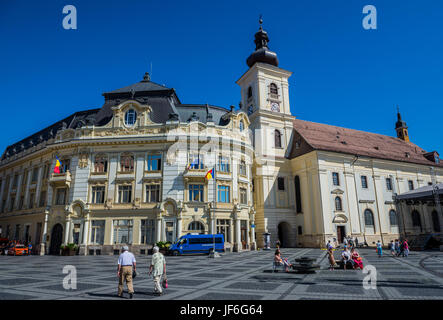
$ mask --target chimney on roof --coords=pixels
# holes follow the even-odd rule
[[[405,121],[402,120],[401,116],[398,105],[397,107],[397,116],[398,120],[397,120],[395,129],[397,133],[397,137],[402,140],[406,142],[410,142],[409,136],[408,133],[408,128]]]

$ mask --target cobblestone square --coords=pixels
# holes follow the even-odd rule
[[[296,258],[307,256],[315,258],[321,269],[315,274],[304,274],[288,273],[281,271],[272,274],[273,251],[251,251],[239,253],[227,253],[216,259],[211,259],[206,255],[166,257],[169,287],[163,296],[154,296],[153,291],[153,282],[147,275],[150,256],[136,256],[138,275],[134,281],[135,294],[133,299],[156,300],[312,300],[325,299],[374,300],[407,299],[415,300],[428,299],[443,299],[443,252],[412,252],[408,258],[395,258],[385,255],[379,259],[374,249],[359,249],[365,265],[374,265],[377,269],[377,289],[364,289],[363,284],[364,274],[358,270],[329,270],[325,251],[318,249],[299,249],[282,249],[282,255],[289,258],[291,262]],[[0,300],[26,300],[30,299],[45,300],[75,300],[79,299],[96,300],[122,299],[117,297],[116,256],[20,256],[14,257],[0,256]],[[63,268],[67,265],[75,266],[77,270],[77,290],[67,290],[63,289]],[[337,260],[341,251],[336,250],[335,255]]]

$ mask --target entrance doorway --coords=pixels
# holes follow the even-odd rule
[[[346,231],[345,226],[337,226],[337,239],[338,243],[343,243],[345,235],[346,235]]]
[[[176,232],[175,219],[165,219],[164,222],[165,240],[170,242],[173,243],[175,242],[176,238]]]
[[[291,245],[290,237],[291,235],[291,227],[289,223],[285,222],[282,222],[278,224],[278,238],[280,242],[280,246],[283,247],[290,247]]]
[[[63,227],[59,224],[55,224],[53,228],[51,234],[51,240],[49,254],[54,255],[59,255],[60,253],[60,247],[62,243]]]

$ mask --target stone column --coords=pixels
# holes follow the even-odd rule
[[[23,208],[29,208],[29,188],[31,183],[32,173],[33,175],[33,170],[32,168],[29,172],[28,170],[28,176],[26,177],[24,177],[25,188],[24,193],[24,197]],[[35,197],[34,200],[35,202]]]
[[[232,221],[232,219],[229,219],[229,241],[233,246],[234,242],[234,227]],[[226,238],[225,240],[227,241]]]
[[[158,216],[156,220],[156,242],[157,242],[161,241],[162,233],[162,217],[160,216]]]
[[[45,219],[43,229],[43,233],[41,238],[40,249],[40,255],[45,255],[46,251],[46,242],[48,225],[49,213],[48,211],[45,211]]]
[[[181,236],[182,230],[182,218],[183,217],[179,216],[177,218],[177,226],[176,237],[178,240]]]
[[[70,234],[71,218],[69,217],[67,217],[65,225],[65,235],[64,244],[68,244],[70,239]]]
[[[235,236],[234,251],[238,252],[241,251],[241,237],[240,220],[239,218],[236,214],[235,221]]]
[[[251,248],[250,241],[250,236],[249,231],[250,233],[250,228],[249,221],[247,221],[246,226],[246,243],[248,247],[247,249],[250,249]]]

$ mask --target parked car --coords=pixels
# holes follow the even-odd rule
[[[224,243],[224,238],[223,234],[204,234],[202,235],[189,233],[179,238],[177,242],[169,247],[169,253],[176,256],[176,255],[190,253],[211,253],[214,249],[218,252],[225,252]]]
[[[21,244],[17,244],[9,248],[8,249],[8,255],[15,255],[13,256],[20,255],[27,255],[28,253],[28,249],[25,245]]]

